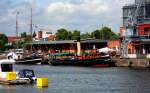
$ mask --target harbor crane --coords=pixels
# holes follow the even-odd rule
[[[125,31],[122,42],[121,47],[121,56],[124,58],[128,58],[128,46],[131,42],[131,37],[133,36],[137,36],[138,35],[137,30],[138,19],[140,12],[140,10],[142,6],[145,2],[144,0],[140,0],[140,2],[136,3],[133,9],[128,9],[127,12],[128,12],[126,16],[127,17],[123,17],[126,18],[126,21],[123,22],[124,29]],[[126,1],[130,2],[128,0]],[[137,2],[136,0],[134,1]]]

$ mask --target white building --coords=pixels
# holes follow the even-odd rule
[[[42,29],[36,33],[36,39],[41,40],[43,40],[47,41],[50,40],[48,39],[53,40],[54,36],[53,31],[49,29]]]

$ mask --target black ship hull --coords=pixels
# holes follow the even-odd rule
[[[100,58],[86,59],[61,59],[63,60],[59,59],[53,59],[49,60],[49,62],[50,64],[55,66],[60,65],[64,65],[79,66],[96,66],[103,67],[107,67],[111,66],[112,62],[111,64],[111,60],[110,57],[102,57]]]

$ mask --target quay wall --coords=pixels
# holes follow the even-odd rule
[[[146,68],[150,67],[150,59],[139,59],[133,58],[129,59],[125,59],[121,58],[123,59],[117,58],[112,58],[112,61],[116,63],[114,64],[118,67],[139,67]]]

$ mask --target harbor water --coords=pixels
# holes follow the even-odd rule
[[[66,66],[68,67],[63,66],[59,66],[39,65],[15,65],[15,70],[24,69],[33,69],[37,77],[45,77],[49,79],[49,86],[46,88],[37,88],[36,84],[26,85],[0,85],[0,91],[3,93],[150,93],[150,70],[148,69],[141,69],[121,68],[116,67],[110,68],[103,68],[83,67],[72,67]]]

